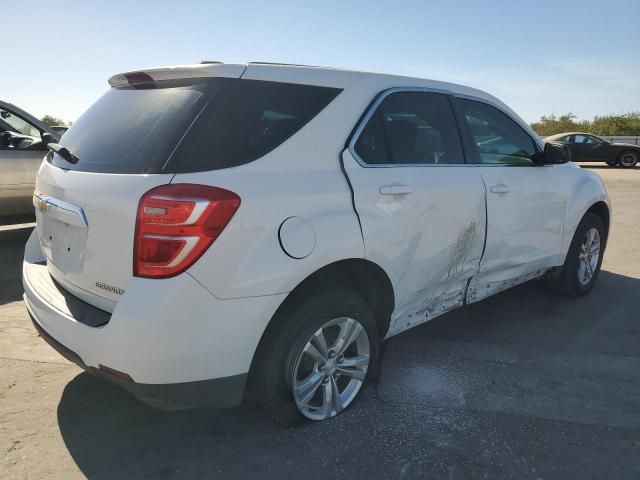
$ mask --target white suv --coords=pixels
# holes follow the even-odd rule
[[[92,373],[115,382],[149,404],[167,409],[207,405],[225,407],[239,403],[248,392],[265,403],[272,413],[293,411],[315,421],[333,417],[351,404],[372,369],[380,341],[451,310],[539,276],[560,292],[574,296],[587,294],[596,282],[609,230],[611,208],[600,177],[569,162],[565,147],[543,143],[526,123],[493,96],[468,87],[422,79],[312,67],[251,63],[245,65],[211,64],[152,69],[116,75],[110,79],[111,88],[69,130],[47,156],[39,169],[34,200],[38,226],[25,247],[24,272],[25,303],[39,333],[63,354]]]

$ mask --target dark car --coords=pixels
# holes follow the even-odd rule
[[[592,134],[577,132],[568,132],[546,137],[544,141],[551,142],[561,143],[570,147],[572,155],[572,160],[578,162],[604,162],[611,166],[620,166],[626,168],[632,168],[637,164],[640,159],[640,146],[636,145],[619,143],[612,143]]]

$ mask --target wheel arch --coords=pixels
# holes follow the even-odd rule
[[[565,221],[561,253],[558,257],[558,265],[562,265],[564,262],[577,227],[581,221],[588,212],[594,213],[601,217],[605,226],[608,235],[610,231],[612,215],[611,205],[605,188],[601,179],[596,173],[582,169],[578,169],[579,175],[571,181],[572,186],[568,193],[568,201],[566,207]]]
[[[598,201],[589,207],[585,213],[585,215],[588,213],[594,213],[600,217],[605,227],[605,232],[608,238],[608,236],[610,225],[610,211],[608,205],[603,201]]]
[[[395,306],[395,297],[392,283],[386,272],[378,265],[372,261],[360,258],[350,258],[337,261],[320,268],[303,279],[286,297],[273,315],[266,327],[259,341],[253,356],[249,373],[249,389],[256,379],[252,379],[252,373],[256,371],[256,365],[266,360],[265,353],[268,349],[272,339],[277,335],[286,319],[286,315],[281,315],[291,304],[318,289],[336,286],[342,286],[351,288],[363,298],[373,311],[376,319],[379,337],[384,338],[389,328],[391,315]]]
[[[339,285],[351,288],[364,299],[374,312],[378,328],[378,332],[381,337],[385,336],[389,326],[391,314],[395,306],[395,298],[393,286],[387,273],[376,263],[366,259],[358,258],[350,258],[333,262],[318,269],[301,281],[297,285],[287,296],[275,313],[264,332],[263,337],[271,333],[273,321],[284,308],[293,301],[317,289]]]

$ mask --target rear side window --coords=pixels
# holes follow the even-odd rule
[[[59,142],[79,158],[78,163],[72,164],[53,154],[47,155],[50,161],[60,168],[90,172],[135,174],[150,173],[181,173],[220,169],[249,163],[271,151],[298,131],[334,99],[341,89],[294,84],[223,78],[216,78],[185,83],[158,84],[142,88],[120,87],[111,89],[83,114],[65,134]]]
[[[246,164],[263,156],[276,148],[302,128],[332,101],[341,91],[340,89],[296,84],[249,80],[238,80],[219,100],[208,104],[196,121],[168,166],[168,170],[180,173],[219,169]]]
[[[469,129],[480,163],[488,164],[534,165],[531,157],[537,150],[533,139],[513,120],[505,114],[492,106],[474,100],[459,99],[458,104]]]
[[[369,120],[356,142],[355,151],[364,162],[370,164],[399,164],[403,165],[420,164],[455,164],[464,163],[462,149],[452,109],[446,95],[433,93],[405,91],[393,93],[385,97]]]

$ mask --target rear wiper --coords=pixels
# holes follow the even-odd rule
[[[79,160],[79,157],[74,154],[67,148],[60,145],[56,143],[48,143],[47,146],[50,150],[59,155],[68,162],[72,164],[76,164]]]

